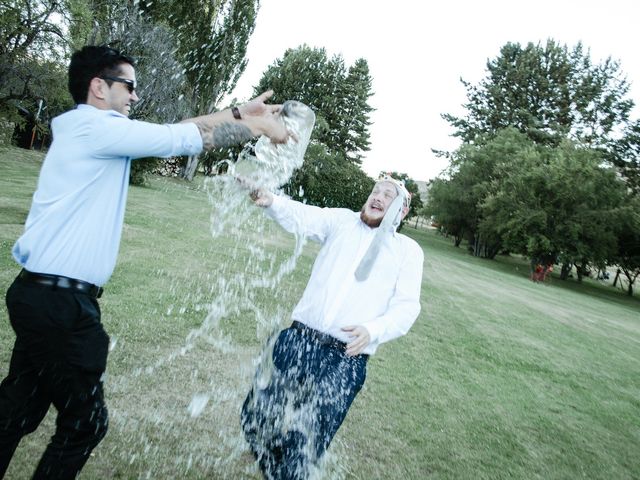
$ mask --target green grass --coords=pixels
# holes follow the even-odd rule
[[[406,229],[425,249],[422,313],[408,336],[382,346],[369,363],[367,381],[329,452],[330,477],[352,479],[507,479],[640,479],[640,300],[598,283],[553,280],[548,286],[529,282],[527,264],[514,256],[488,261],[471,257],[437,234]],[[111,416],[110,430],[83,471],[82,479],[260,478],[248,455],[239,431],[238,413],[265,336],[278,322],[282,326],[304,287],[317,247],[307,245],[293,273],[284,276],[275,289],[253,284],[289,257],[295,242],[253,209],[245,209],[214,237],[209,230],[221,218],[208,200],[209,187],[201,181],[190,184],[155,177],[146,188],[131,188],[118,266],[102,300],[103,322],[112,339],[105,390]],[[17,149],[0,149],[0,291],[4,292],[19,269],[11,260],[10,248],[23,228],[42,155]],[[53,430],[53,411],[36,433],[22,440],[6,478],[27,479]],[[0,312],[0,375],[6,374],[13,338],[3,303]],[[205,393],[211,398],[201,416],[192,419],[187,408],[194,394]]]

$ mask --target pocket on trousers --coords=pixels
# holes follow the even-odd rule
[[[293,328],[288,328],[281,331],[274,345],[272,356],[274,365],[278,370],[282,372],[286,371],[294,365],[300,363],[303,349],[306,346],[301,333]]]
[[[74,297],[80,308],[80,313],[69,339],[69,360],[70,364],[88,372],[100,373],[105,372],[108,353],[109,341],[109,337],[101,324],[100,313],[96,300],[86,295],[80,294],[75,294]]]

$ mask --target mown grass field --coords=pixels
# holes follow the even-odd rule
[[[367,479],[640,479],[640,299],[594,283],[561,282],[554,278],[549,286],[530,283],[526,263],[513,257],[489,261],[471,257],[434,232],[407,228],[405,232],[423,245],[425,256],[421,314],[409,335],[382,347],[369,363],[367,381],[330,450],[327,478]],[[317,247],[307,245],[294,270],[273,285],[259,283],[291,256],[295,241],[255,211],[221,225],[216,205],[210,203],[211,187],[200,181],[190,184],[155,177],[146,188],[131,188],[118,266],[101,301],[104,323],[112,341],[105,392],[111,415],[110,431],[91,457],[80,478],[91,479],[260,479],[239,433],[238,414],[265,337],[274,324],[287,325],[287,316],[303,290]],[[3,294],[19,269],[9,252],[26,218],[42,154],[4,147],[0,151],[0,290]],[[53,410],[37,432],[22,441],[6,477],[27,480],[53,429]],[[6,375],[13,339],[4,304],[0,308],[0,375]],[[200,416],[192,416],[188,408],[195,394],[209,399]]]

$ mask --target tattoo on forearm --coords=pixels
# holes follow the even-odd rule
[[[224,122],[213,128],[212,135],[212,146],[224,148],[244,143],[250,140],[253,136],[252,132],[247,126],[237,123]]]

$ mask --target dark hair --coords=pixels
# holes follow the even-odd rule
[[[120,65],[124,63],[134,66],[136,62],[130,57],[125,55],[114,49],[107,46],[86,46],[72,54],[68,72],[68,84],[69,90],[76,104],[84,103],[87,101],[89,86],[92,79],[103,75],[108,76],[118,76],[121,72]]]

